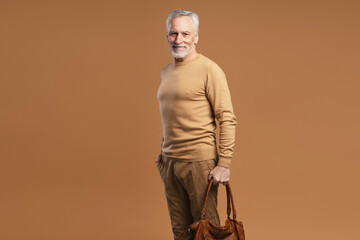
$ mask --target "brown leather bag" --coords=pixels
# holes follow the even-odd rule
[[[182,240],[245,240],[245,235],[242,221],[236,221],[236,212],[235,208],[232,194],[231,189],[229,184],[226,185],[227,199],[227,218],[224,226],[219,226],[209,221],[204,219],[206,212],[208,196],[213,182],[212,178],[209,183],[201,215],[201,219],[191,224],[181,237]],[[230,219],[231,205],[233,212],[233,219]]]

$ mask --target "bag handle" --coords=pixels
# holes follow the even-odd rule
[[[237,217],[235,207],[232,193],[229,183],[226,185],[227,199],[227,203],[228,201],[227,206],[228,204],[227,211],[227,215],[229,220],[230,218],[230,211],[231,213],[230,201],[231,199],[231,204],[233,211],[233,220],[235,220],[236,222]]]
[[[233,198],[232,193],[229,182],[226,186],[227,198],[227,215],[228,219],[230,219],[231,207],[232,205],[233,215],[233,220],[237,221],[236,220],[236,212]],[[201,216],[201,220],[203,220],[205,216],[207,207],[208,195],[209,197],[210,190],[213,183],[213,179],[211,179],[208,185],[204,203]]]

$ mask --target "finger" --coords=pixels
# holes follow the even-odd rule
[[[217,177],[213,177],[213,181],[215,185],[219,183],[220,183],[220,179]]]
[[[162,160],[162,156],[163,155],[159,154],[156,159],[155,162],[156,163],[160,162]]]
[[[225,186],[228,185],[228,181],[226,181],[224,182],[221,183]]]

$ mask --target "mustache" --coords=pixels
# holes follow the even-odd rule
[[[173,45],[170,46],[175,47],[186,47],[186,45],[185,45],[171,44]]]

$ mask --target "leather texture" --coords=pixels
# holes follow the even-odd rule
[[[181,240],[245,240],[245,234],[243,224],[241,221],[236,221],[236,210],[235,210],[233,198],[230,186],[229,184],[226,185],[227,201],[227,219],[224,226],[220,226],[215,224],[210,221],[204,219],[206,212],[208,196],[213,182],[212,178],[209,183],[204,203],[200,220],[197,221],[191,224],[186,231],[182,234]],[[230,218],[231,208],[233,214],[232,219]]]

